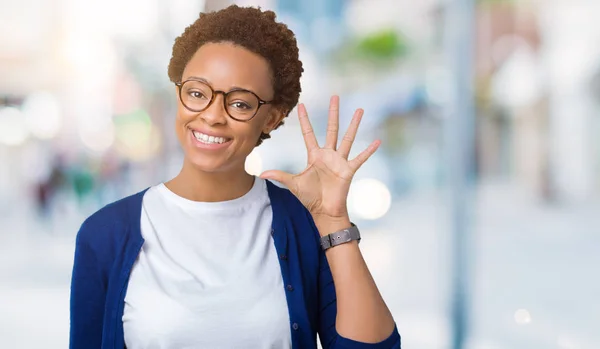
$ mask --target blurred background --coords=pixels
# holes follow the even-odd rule
[[[302,102],[306,103],[319,137],[323,137],[330,94],[341,95],[343,128],[348,124],[355,107],[366,109],[354,153],[380,137],[384,145],[357,174],[348,199],[352,217],[363,230],[362,252],[402,332],[403,347],[414,349],[600,348],[600,59],[600,2],[596,0],[265,0],[261,1],[189,0],[0,0],[0,348],[66,348],[68,344],[68,299],[75,235],[84,218],[105,204],[170,178],[178,172],[182,157],[173,129],[176,97],[166,72],[173,41],[203,11],[217,10],[233,3],[271,8],[296,32],[304,65]],[[287,123],[248,157],[247,169],[253,174],[268,169],[303,170],[306,155],[294,110]]]

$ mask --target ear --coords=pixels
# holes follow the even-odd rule
[[[287,116],[288,112],[282,107],[273,107],[270,112],[266,123],[262,130],[263,133],[268,134],[279,125],[280,122]]]

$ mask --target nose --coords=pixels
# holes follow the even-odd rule
[[[227,113],[225,109],[224,100],[225,96],[221,93],[217,93],[214,98],[211,104],[203,111],[199,113],[200,118],[202,118],[208,125],[212,125],[225,124],[227,121]]]

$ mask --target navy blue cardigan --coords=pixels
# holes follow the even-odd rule
[[[144,242],[140,228],[142,200],[146,190],[105,206],[85,220],[77,235],[71,286],[70,311],[70,349],[76,349],[125,349],[122,318],[125,298],[130,272]],[[319,235],[310,214],[292,193],[267,181],[268,192],[273,210],[272,234],[279,259],[284,285],[292,285],[285,288],[290,320],[290,327],[293,349],[316,348],[316,336],[318,332],[323,348],[400,349],[400,336],[396,327],[388,339],[376,344],[361,343],[340,336],[335,330],[336,312],[336,296],[333,280],[326,257],[319,244]]]

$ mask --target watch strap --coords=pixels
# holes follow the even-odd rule
[[[348,228],[329,234],[325,236],[321,237],[321,246],[324,251],[330,248],[335,246],[353,241],[357,241],[360,242],[361,237],[358,228],[352,222],[351,224],[352,226]]]

